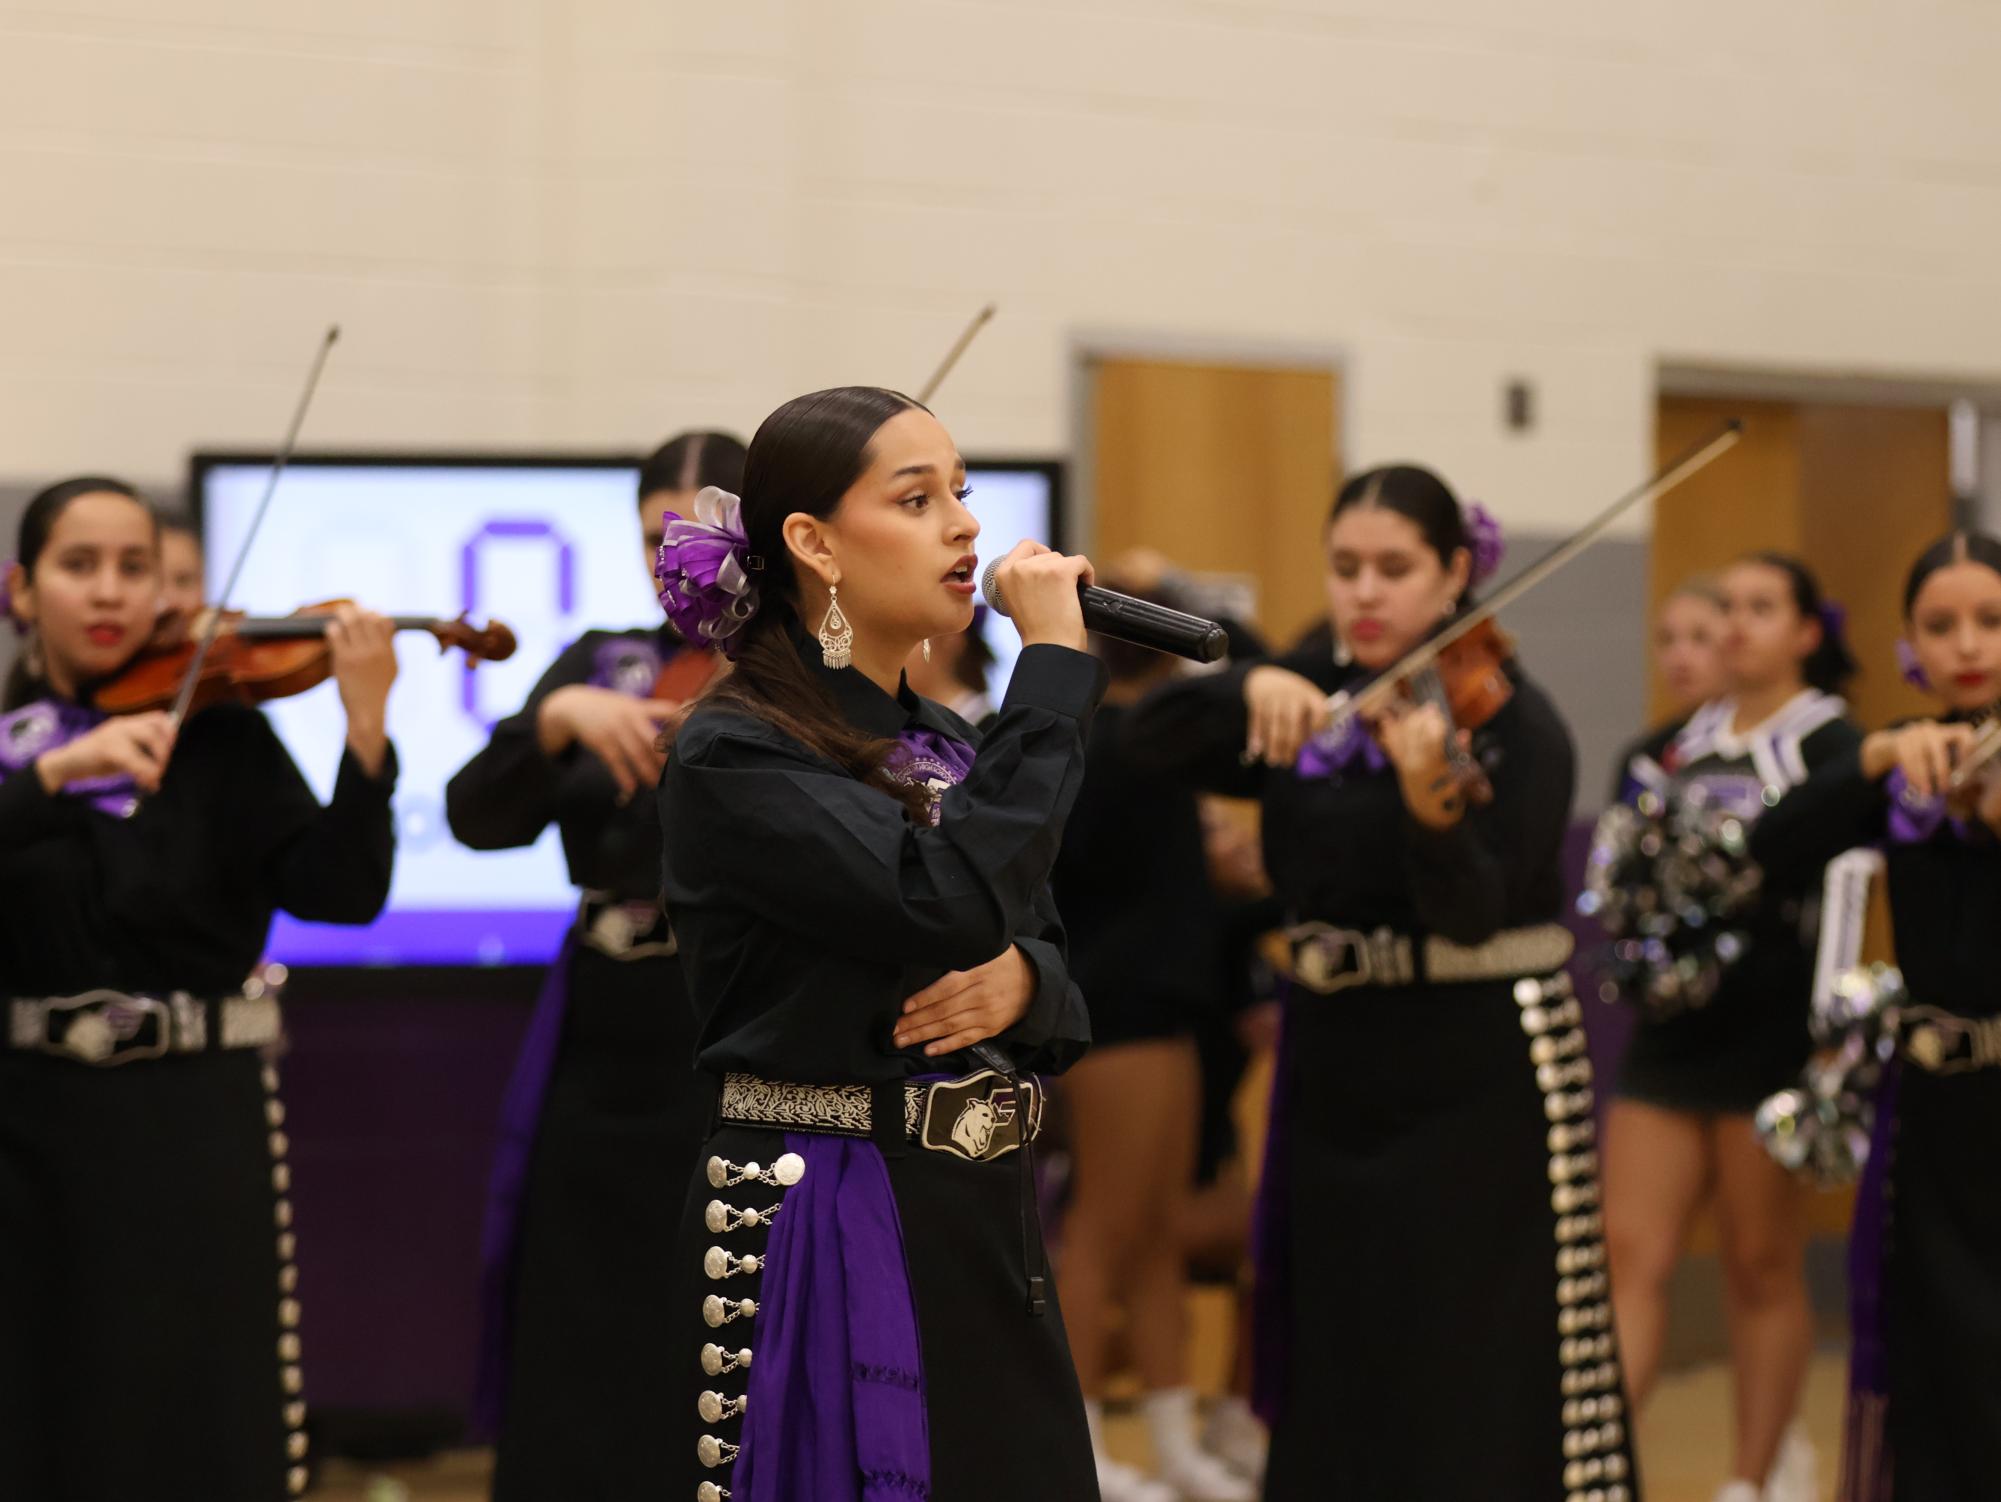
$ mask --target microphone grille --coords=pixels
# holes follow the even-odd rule
[[[1009,614],[997,582],[998,559],[988,563],[981,576],[981,592],[988,605],[998,613],[1004,616]]]

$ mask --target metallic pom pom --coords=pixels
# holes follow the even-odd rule
[[[1884,1069],[1896,1052],[1907,995],[1899,970],[1878,965],[1844,972],[1825,995],[1816,998],[1811,1030],[1820,1050],[1805,1068],[1800,1085],[1767,1098],[1753,1120],[1759,1139],[1780,1165],[1824,1186],[1844,1185],[1858,1179],[1868,1163]]]
[[[1744,935],[1737,925],[1756,900],[1762,875],[1749,856],[1747,832],[1740,818],[1712,802],[1698,786],[1665,795],[1648,789],[1634,804],[1609,807],[1595,828],[1579,912],[1596,920],[1613,941],[1600,955],[1600,995],[1626,1000],[1660,1017],[1706,1005],[1727,970],[1744,952]]]

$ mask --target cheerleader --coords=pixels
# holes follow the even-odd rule
[[[1210,882],[1201,811],[1190,789],[1132,766],[1124,728],[1146,690],[1173,675],[1175,659],[1116,641],[1094,637],[1093,648],[1107,664],[1110,685],[1089,737],[1087,772],[1054,873],[1054,890],[1073,935],[1073,969],[1088,999],[1094,1048],[1062,1082],[1065,1119],[1075,1167],[1064,1225],[1062,1264],[1074,1350],[1097,1446],[1098,1484],[1106,1502],[1251,1502],[1255,1488],[1196,1442],[1195,1394],[1187,1377],[1187,1251],[1182,1238],[1195,1179],[1203,1100],[1195,1031],[1205,1013],[1222,1011],[1225,938],[1222,905]],[[1102,1405],[1117,1311],[1138,1376],[1158,1480],[1110,1458],[1102,1447]],[[1112,588],[1157,598],[1117,579]]]
[[[1719,1223],[1736,1396],[1733,1478],[1718,1494],[1718,1502],[1756,1502],[1769,1481],[1782,1501],[1813,1495],[1811,1451],[1797,1434],[1786,1441],[1810,1355],[1813,1321],[1804,1281],[1804,1209],[1798,1186],[1766,1155],[1753,1130],[1753,1114],[1765,1095],[1795,1080],[1807,1054],[1817,870],[1769,878],[1747,925],[1746,952],[1727,968],[1711,1000],[1668,1018],[1642,1014],[1624,1057],[1606,1124],[1606,1213],[1620,1338],[1636,1403],[1643,1404],[1657,1372],[1667,1321],[1668,1284],[1696,1210],[1710,1199]],[[1796,559],[1758,553],[1729,568],[1721,578],[1727,625],[1722,655],[1730,693],[1701,706],[1670,738],[1658,758],[1641,753],[1622,772],[1625,786],[1674,796],[1694,788],[1750,823],[1817,767],[1854,750],[1860,738],[1837,694],[1855,666],[1840,638],[1838,608],[1825,604],[1813,576]]]
[[[1359,474],[1338,492],[1325,532],[1331,631],[1276,662],[1248,662],[1158,689],[1134,714],[1129,743],[1215,791],[1262,798],[1266,868],[1292,923],[1294,983],[1284,1022],[1258,1226],[1259,1405],[1273,1425],[1267,1499],[1562,1499],[1582,1493],[1627,1502],[1637,1495],[1606,1287],[1581,1009],[1560,969],[1569,953],[1558,859],[1574,788],[1572,740],[1548,697],[1514,666],[1511,698],[1469,741],[1452,732],[1438,706],[1391,710],[1375,730],[1325,735],[1330,695],[1390,666],[1461,608],[1475,574],[1498,562],[1497,530],[1426,469],[1400,465]],[[1484,770],[1493,797],[1476,806],[1450,768],[1456,743]]]
[[[1638,790],[1628,782],[1627,769],[1641,758],[1656,764],[1691,712],[1725,693],[1721,647],[1726,622],[1720,588],[1708,575],[1697,575],[1680,583],[1662,603],[1655,617],[1652,639],[1653,658],[1658,677],[1674,704],[1668,720],[1631,743],[1618,757],[1614,801],[1628,801]]]
[[[308,1477],[289,1171],[275,1073],[259,1056],[281,1033],[276,999],[247,984],[277,908],[317,921],[365,923],[384,906],[391,876],[394,757],[384,724],[396,664],[387,620],[346,606],[326,633],[348,730],[332,803],[322,807],[260,712],[225,702],[174,726],[164,712],[106,719],[89,707],[92,684],[118,672],[149,639],[161,600],[160,536],[151,508],[121,482],[83,477],[42,490],[25,509],[8,582],[13,616],[27,633],[0,719],[0,962],[8,1023],[0,1038],[0,1280],[14,1304],[0,1346],[0,1496],[97,1502],[166,1496],[256,1502],[302,1493]]]
[[[1936,716],[1875,733],[1826,762],[1760,825],[1754,845],[1768,872],[1810,873],[1844,848],[1867,843],[1884,847],[1899,964],[1908,989],[1901,1072],[1880,1100],[1875,1143],[1858,1202],[1851,1270],[1854,1348],[1841,1498],[1850,1502],[1966,1502],[1991,1498],[2001,1475],[2001,1199],[1992,1192],[1989,1169],[2001,1150],[2001,922],[2001,778],[1981,774],[1964,800],[1943,797],[1952,769],[2001,700],[2001,540],[1960,531],[1929,547],[1912,565],[1904,592],[1906,674],[1939,699]]]
[[[561,1497],[639,1497],[664,1465],[657,1418],[682,1385],[659,1355],[681,1327],[657,1270],[669,1262],[679,1205],[660,1194],[661,1182],[682,1182],[706,1128],[707,1101],[693,1072],[694,1026],[671,931],[659,904],[660,834],[651,793],[663,763],[655,746],[661,722],[706,682],[720,660],[703,645],[690,645],[664,621],[630,630],[588,630],[543,674],[520,711],[495,725],[490,741],[447,785],[446,812],[454,836],[475,850],[526,847],[555,823],[580,900],[578,917],[550,971],[511,1080],[491,1189],[482,1292],[484,1324],[475,1418],[481,1432],[497,1436],[493,1496],[500,1502]],[[691,432],[668,441],[640,470],[639,517],[649,571],[668,510],[685,511],[703,486],[740,487],[745,449],[727,434]]]
[[[999,582],[1025,646],[989,734],[909,692],[899,669],[921,642],[971,623],[978,532],[951,437],[927,410],[896,392],[853,386],[796,398],[767,418],[750,445],[741,500],[710,490],[667,533],[660,560],[664,602],[683,633],[715,637],[737,664],[678,726],[660,792],[665,892],[698,1020],[699,1060],[714,1082],[717,1114],[676,1245],[687,1333],[660,1351],[682,1391],[663,1419],[687,1438],[672,1450],[664,1494],[718,1502],[840,1502],[928,1496],[970,1502],[1097,1496],[1084,1411],[1036,1221],[1030,1148],[1043,1116],[1040,1072],[1064,1068],[1089,1036],[1046,881],[1084,768],[1084,735],[1105,681],[1086,644],[1076,586],[1090,564],[1023,541],[1000,562]]]

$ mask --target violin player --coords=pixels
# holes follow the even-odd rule
[[[1878,845],[1883,852],[1898,962],[1906,988],[1899,1070],[1878,1097],[1874,1140],[1858,1197],[1850,1265],[1852,1349],[1841,1496],[1857,1502],[1985,1497],[2001,1474],[2001,1199],[1993,1192],[1990,1167],[2001,1147],[2001,923],[2001,760],[1993,759],[1997,704],[2001,704],[2001,539],[1962,530],[1927,547],[1909,569],[1903,593],[1905,676],[1937,700],[1933,714],[1848,742],[1764,818],[1752,848],[1777,879],[1811,879],[1821,864],[1853,846]]]
[[[259,1054],[280,1034],[276,1000],[247,984],[278,908],[310,920],[362,924],[378,915],[390,890],[395,755],[384,724],[396,663],[387,619],[345,604],[323,633],[348,725],[333,800],[322,807],[262,713],[242,702],[215,703],[177,723],[166,710],[105,717],[92,693],[146,653],[163,592],[159,521],[131,485],[89,476],[52,485],[30,500],[6,580],[11,614],[24,636],[0,718],[0,1086],[0,1283],[13,1293],[0,1340],[0,1496],[106,1502],[163,1496],[256,1502],[302,1493],[308,1480],[289,1170],[276,1074]]]
[[[694,1071],[695,1023],[674,935],[660,903],[661,829],[652,794],[660,774],[659,729],[723,664],[710,643],[685,640],[663,616],[644,627],[586,632],[548,668],[519,711],[496,724],[489,742],[447,784],[446,812],[454,836],[474,850],[527,846],[556,823],[580,898],[579,915],[550,971],[514,1069],[491,1184],[482,1285],[483,1334],[475,1419],[498,1442],[492,1496],[499,1502],[566,1496],[645,1496],[665,1463],[659,1417],[683,1391],[680,1369],[660,1357],[682,1326],[663,1268],[672,1264],[680,1204],[659,1189],[687,1179],[708,1124],[711,1093]],[[668,441],[641,466],[637,503],[649,577],[668,513],[691,516],[702,489],[741,490],[746,448],[723,432],[686,432]]]
[[[1558,860],[1573,795],[1572,739],[1549,698],[1512,659],[1472,664],[1481,713],[1455,724],[1454,665],[1441,655],[1436,682],[1393,696],[1378,692],[1399,662],[1458,619],[1500,555],[1499,527],[1427,469],[1402,464],[1360,473],[1340,488],[1323,532],[1331,639],[1316,632],[1292,654],[1162,686],[1133,711],[1131,746],[1206,790],[1262,800],[1266,868],[1291,921],[1294,980],[1286,1006],[1259,1212],[1257,1404],[1273,1428],[1265,1497],[1273,1502],[1341,1495],[1455,1502],[1468,1497],[1564,1497],[1585,1485],[1612,1502],[1636,1497],[1617,1346],[1610,1329],[1581,1008],[1561,970],[1569,954]],[[1368,710],[1337,724],[1329,699],[1346,691]]]

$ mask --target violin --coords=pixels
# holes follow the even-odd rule
[[[1368,725],[1399,700],[1437,705],[1447,717],[1447,761],[1470,802],[1491,802],[1491,784],[1456,732],[1481,727],[1503,708],[1513,694],[1513,681],[1506,669],[1513,656],[1514,642],[1493,622],[1496,615],[1574,560],[1623,513],[1668,492],[1741,441],[1742,421],[1730,418],[1713,435],[1695,445],[1636,488],[1616,500],[1480,604],[1456,618],[1367,683],[1330,696],[1328,734],[1339,734],[1358,718]]]
[[[332,651],[325,634],[335,608],[350,601],[336,600],[306,606],[292,616],[251,617],[239,611],[222,612],[205,656],[201,653],[203,631],[190,632],[185,639],[151,644],[116,674],[97,685],[92,701],[99,711],[113,716],[174,708],[190,671],[200,659],[187,714],[224,701],[255,705],[302,693],[325,681],[332,674]],[[457,647],[473,662],[506,660],[517,648],[513,631],[499,620],[475,627],[462,615],[454,620],[409,615],[391,618],[395,629],[427,632],[438,640],[441,652]]]
[[[1437,706],[1445,719],[1447,765],[1464,796],[1477,807],[1491,803],[1494,790],[1482,767],[1463,742],[1459,732],[1477,730],[1493,719],[1514,696],[1514,680],[1508,669],[1515,655],[1515,640],[1489,617],[1441,647],[1429,662],[1394,677],[1389,673],[1356,691],[1336,694],[1331,702],[1338,722],[1343,713],[1355,713],[1372,729],[1392,702]]]
[[[687,649],[673,654],[662,666],[649,695],[650,699],[680,703],[692,701],[717,677],[726,662],[720,652],[691,646]]]

